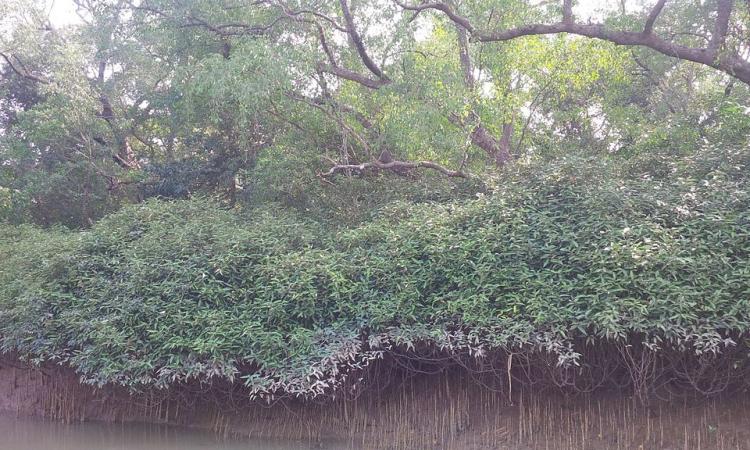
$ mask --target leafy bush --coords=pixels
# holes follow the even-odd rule
[[[645,176],[625,178],[604,162],[573,157],[534,167],[521,167],[499,179],[496,194],[442,204],[399,202],[379,210],[376,218],[359,226],[333,231],[303,217],[260,206],[243,214],[222,210],[203,200],[164,202],[152,200],[108,216],[86,232],[42,231],[27,227],[4,227],[0,244],[0,343],[3,349],[31,358],[59,361],[73,366],[87,383],[163,387],[187,380],[243,380],[253,395],[284,394],[312,397],[333,391],[354,371],[397,347],[415,351],[428,346],[444,352],[480,357],[494,351],[524,349],[554,355],[561,365],[581,364],[580,342],[631,342],[635,338],[653,349],[668,348],[696,354],[716,354],[737,343],[750,330],[750,199],[746,153],[725,151],[730,163],[710,152],[676,164],[670,182]]]

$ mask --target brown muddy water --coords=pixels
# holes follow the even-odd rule
[[[743,450],[750,449],[750,403],[745,399],[727,399],[697,403],[671,402],[646,411],[632,400],[609,398],[587,398],[565,405],[557,399],[530,398],[522,405],[496,409],[482,421],[473,417],[474,424],[459,430],[437,417],[434,410],[423,407],[422,425],[415,427],[414,420],[400,416],[401,428],[383,428],[337,440],[314,437],[305,439],[263,438],[248,437],[265,433],[260,429],[251,427],[234,434],[219,433],[178,426],[128,422],[75,421],[71,422],[21,416],[10,413],[0,413],[0,450],[194,450],[205,449],[228,450],[386,449],[523,450]],[[275,416],[280,423],[266,423],[266,434],[279,424],[289,431],[292,419]],[[396,418],[399,413],[391,410],[382,412]],[[330,420],[321,409],[320,421]],[[443,411],[444,415],[454,414],[450,408]]]
[[[278,402],[272,405],[244,404],[231,391],[222,397],[208,396],[206,392],[155,392],[134,396],[115,388],[96,389],[78,384],[78,376],[67,368],[51,367],[36,369],[0,360],[0,412],[0,446],[0,450],[195,450],[199,449],[298,450],[308,449],[463,450],[750,450],[750,392],[744,389],[710,397],[680,396],[670,393],[645,402],[623,390],[599,390],[594,393],[568,396],[546,389],[513,389],[482,383],[463,371],[399,378],[392,375],[390,385],[376,386],[356,397],[328,402]],[[389,379],[381,374],[376,380]]]
[[[334,443],[273,440],[247,439],[230,439],[208,432],[204,432],[178,427],[151,424],[88,422],[67,424],[57,421],[23,417],[0,413],[0,450],[209,450],[276,450],[343,449],[348,447]]]

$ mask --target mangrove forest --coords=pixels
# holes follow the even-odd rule
[[[750,449],[750,1],[730,0],[6,0],[0,2],[0,409],[76,422],[83,420],[154,422],[215,430],[224,436],[304,440],[322,448],[589,449]]]

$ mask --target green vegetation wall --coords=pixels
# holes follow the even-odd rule
[[[476,363],[509,352],[553,359],[552,367],[581,369],[596,363],[586,359],[592,347],[611,345],[634,346],[652,354],[687,354],[709,363],[723,354],[732,354],[732,363],[721,369],[738,376],[748,371],[747,338],[750,327],[750,197],[748,173],[750,158],[745,150],[720,149],[689,158],[657,158],[624,165],[607,165],[600,159],[570,157],[552,164],[518,165],[498,180],[494,191],[471,200],[416,204],[403,201],[381,209],[374,220],[335,232],[317,222],[266,205],[241,212],[222,210],[209,200],[151,201],[125,208],[82,232],[3,226],[0,247],[0,340],[3,349],[37,361],[52,361],[73,366],[87,383],[166,387],[188,381],[232,381],[247,384],[251,396],[290,395],[308,397],[330,395],[375,360],[406,353],[415,358],[438,354]],[[653,178],[662,169],[674,174],[669,182]]]

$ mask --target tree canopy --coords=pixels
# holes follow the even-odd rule
[[[55,26],[44,1],[16,0],[3,4],[0,147],[4,160],[1,182],[7,219],[85,227],[108,212],[151,196],[183,198],[202,192],[235,204],[258,177],[258,164],[305,184],[339,183],[336,178],[391,173],[404,177],[429,172],[448,178],[482,177],[516,161],[543,157],[571,145],[602,153],[633,153],[656,135],[682,133],[679,145],[692,146],[728,120],[742,120],[748,94],[748,4],[730,1],[658,1],[653,5],[601,4],[510,1],[497,2],[303,1],[225,2],[152,0],[75,0],[78,17],[71,25]]]

